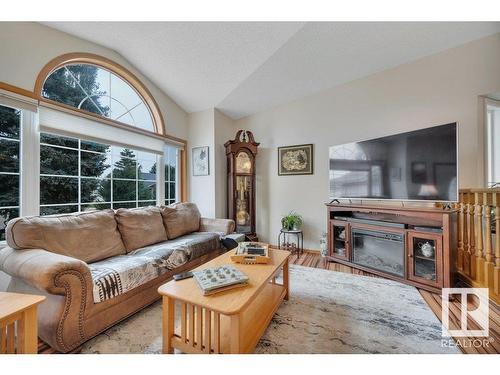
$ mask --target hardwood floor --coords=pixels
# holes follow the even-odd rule
[[[490,301],[489,325],[490,333],[487,345],[484,345],[483,338],[455,338],[456,345],[465,353],[470,354],[500,354],[500,308]],[[373,277],[380,277],[375,275],[340,264],[332,262],[325,262],[318,253],[307,251],[298,258],[295,255],[291,257],[291,264],[296,264],[309,267],[326,269],[334,271]],[[431,309],[441,322],[441,304],[442,306],[441,295],[418,289],[420,293]],[[460,301],[452,301],[450,304],[450,329],[458,329],[460,318]],[[39,353],[48,354],[55,352],[40,340],[39,345]],[[468,319],[468,327],[477,327],[477,323],[470,319]],[[473,310],[473,302],[469,302],[469,310]],[[79,348],[72,353],[78,353]]]
[[[473,337],[469,338],[454,338],[456,344],[464,353],[471,354],[500,354],[500,308],[490,300],[489,325],[489,338],[477,338]],[[362,271],[353,268],[348,266],[333,262],[325,262],[319,254],[314,252],[306,252],[298,258],[293,256],[290,263],[309,267],[326,269],[334,271],[373,277],[378,277],[378,276]],[[442,301],[440,295],[419,289],[420,293],[431,309],[441,322],[441,311]],[[456,300],[450,302],[450,329],[459,329],[460,315],[460,301]],[[478,328],[477,323],[468,318],[468,327],[474,329]],[[468,310],[473,310],[474,302],[470,300]]]

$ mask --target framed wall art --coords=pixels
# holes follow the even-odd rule
[[[313,174],[313,144],[304,144],[302,145],[297,145],[278,147],[278,175],[304,175]]]
[[[203,146],[201,147],[196,147],[192,148],[192,172],[193,176],[208,176],[210,172],[209,167],[209,146]]]

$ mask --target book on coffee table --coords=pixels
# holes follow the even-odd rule
[[[209,295],[235,288],[246,286],[248,283],[249,278],[245,274],[235,267],[231,265],[222,265],[224,266],[214,267],[193,271],[193,275],[204,295]]]

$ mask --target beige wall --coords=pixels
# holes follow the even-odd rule
[[[188,200],[197,204],[202,216],[207,217],[215,217],[216,208],[215,199],[215,175],[214,171],[215,167],[214,146],[215,142],[214,137],[214,110],[210,109],[204,111],[188,114],[188,148],[187,152],[188,164],[188,182],[189,196]],[[193,176],[192,169],[192,147],[209,146],[209,176]]]
[[[0,22],[0,45],[1,49],[0,68],[0,81],[32,91],[34,87],[36,78],[43,66],[55,57],[69,52],[84,52],[97,54],[108,58],[124,66],[136,75],[148,88],[156,100],[165,119],[167,132],[172,135],[185,139],[187,135],[187,114],[172,100],[115,51],[42,25],[30,22]]]
[[[188,161],[189,200],[197,204],[203,216],[208,217],[215,217],[222,218],[226,217],[226,183],[227,179],[226,160],[224,143],[233,138],[235,133],[233,120],[229,118],[217,110],[211,109],[203,111],[189,114],[188,119]],[[192,176],[191,152],[192,147],[209,146],[209,154],[210,176]]]
[[[224,144],[229,140],[234,139],[236,133],[236,129],[234,126],[234,121],[217,110],[215,110],[215,146],[214,144],[215,161],[216,203],[216,217],[222,218],[226,218],[227,214],[227,165]]]
[[[480,186],[483,180],[478,121],[478,96],[498,91],[500,87],[500,34],[489,37],[322,92],[237,121],[236,128],[253,130],[256,140],[261,143],[257,160],[257,232],[261,239],[275,243],[280,226],[280,217],[293,209],[304,216],[305,247],[318,249],[321,232],[326,229],[326,217],[324,204],[328,198],[328,146],[457,121],[459,125],[459,147],[460,187]],[[314,143],[315,173],[309,176],[277,176],[277,146]]]

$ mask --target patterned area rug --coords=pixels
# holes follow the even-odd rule
[[[306,267],[290,265],[290,300],[282,304],[255,350],[255,353],[453,353],[461,353],[457,348],[442,348],[441,343],[441,324],[427,305],[416,288],[393,281]],[[161,316],[161,304],[158,302],[108,330],[85,344],[81,353],[160,353],[162,321]]]

